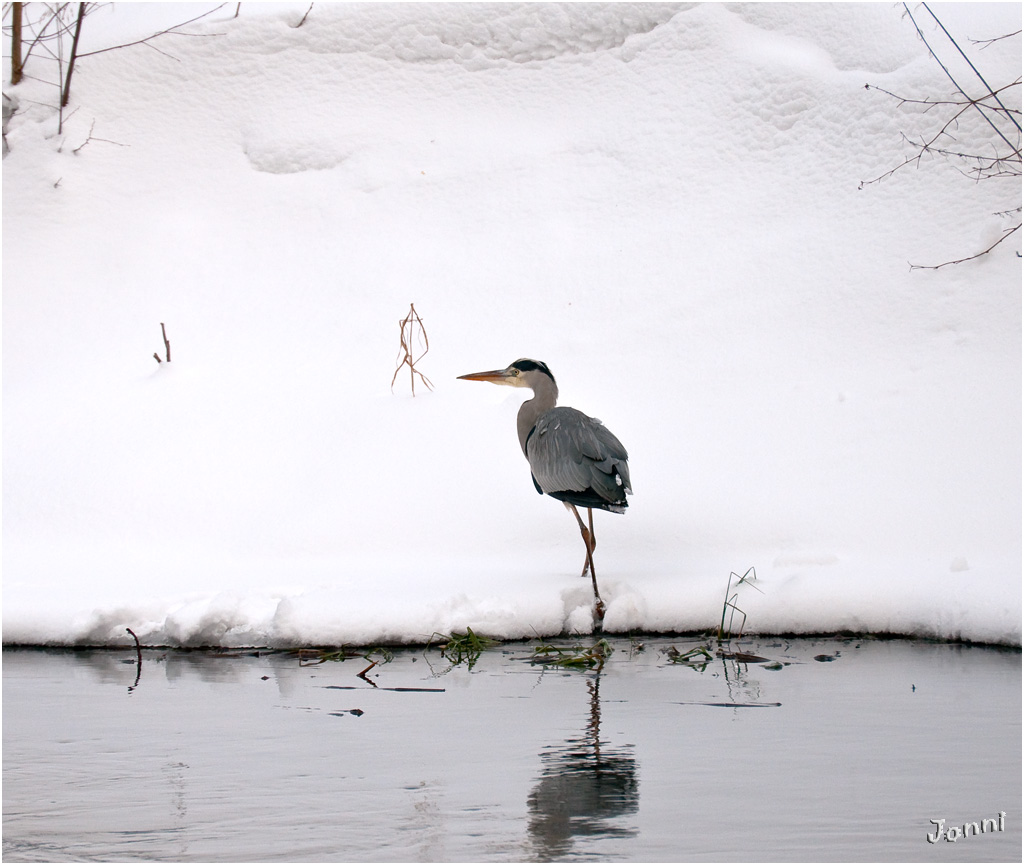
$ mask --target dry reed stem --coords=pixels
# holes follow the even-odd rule
[[[432,382],[414,366],[429,352],[429,340],[422,320],[411,302],[409,314],[399,322],[400,328],[400,339],[399,362],[392,379],[391,388],[393,393],[394,384],[402,367],[408,365],[410,372],[410,381],[413,398],[415,396],[415,381],[417,375],[428,388],[433,391]],[[414,333],[418,330],[419,341],[423,347],[423,352],[414,358],[412,346],[414,341]],[[408,327],[408,338],[405,332]]]

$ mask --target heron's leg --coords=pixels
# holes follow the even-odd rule
[[[595,611],[598,624],[604,619],[604,604],[599,593],[593,559],[593,551],[596,546],[594,539],[592,509],[588,508],[588,516],[589,530],[582,520],[575,506],[569,503],[565,503],[575,516],[587,549],[587,557],[582,576],[586,576],[588,569],[591,575],[595,599]]]
[[[592,514],[589,516],[591,526],[591,530],[588,530],[587,526],[583,521],[574,505],[565,501],[565,506],[575,516],[583,539],[587,550],[587,554],[581,576],[584,577],[588,575],[588,570],[592,571],[592,553],[595,546],[592,533]],[[588,514],[590,513],[590,509],[588,509]]]

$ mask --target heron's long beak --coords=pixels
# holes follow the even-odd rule
[[[508,384],[510,376],[507,369],[479,372],[456,377],[461,380],[482,381],[498,384]]]

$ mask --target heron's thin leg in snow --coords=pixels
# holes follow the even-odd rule
[[[596,546],[593,534],[593,526],[592,509],[588,508],[588,521],[590,526],[589,530],[582,520],[575,506],[569,503],[565,503],[575,516],[587,549],[587,557],[582,576],[586,576],[588,568],[591,576],[596,604],[597,616],[599,620],[603,619],[604,607],[598,588],[593,560],[593,550]]]
[[[587,555],[581,575],[583,577],[587,576],[588,570],[592,570],[592,552],[595,546],[592,542],[592,534],[582,520],[575,506],[571,503],[565,502],[566,508],[572,512],[576,519],[587,550]],[[591,517],[591,526],[592,524],[592,515]]]

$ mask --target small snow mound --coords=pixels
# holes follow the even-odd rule
[[[564,612],[564,622],[562,632],[570,634],[591,634],[594,629],[594,602],[592,590],[588,581],[586,587],[566,589],[561,592]]]
[[[955,557],[950,564],[950,572],[962,572],[969,570],[968,560],[964,557]]]
[[[307,171],[320,171],[334,168],[346,160],[350,154],[339,150],[327,139],[316,141],[312,140],[294,141],[283,140],[279,138],[247,141],[243,146],[243,150],[252,167],[259,171],[274,174],[291,174]]]
[[[774,52],[775,59],[788,65],[824,68],[823,60],[838,70],[847,71],[858,70],[877,73],[892,72],[912,61],[918,54],[919,48],[912,34],[912,29],[901,25],[898,11],[884,4],[878,4],[868,12],[861,4],[821,4],[816,8],[804,4],[747,3],[730,5],[728,9],[746,23],[765,31],[764,35],[772,37],[757,40],[763,50]]]
[[[604,622],[604,629],[613,633],[623,633],[631,631],[640,631],[644,629],[647,618],[647,603],[642,595],[633,591],[628,591],[613,597],[608,604]]]
[[[520,64],[620,48],[631,36],[645,34],[668,22],[675,14],[695,4],[640,3],[526,4],[387,4],[347,4],[336,9],[325,7],[312,16],[304,27],[313,36],[312,50],[318,53],[365,52],[382,59],[414,64],[456,62],[470,69],[483,69],[510,62]]]

